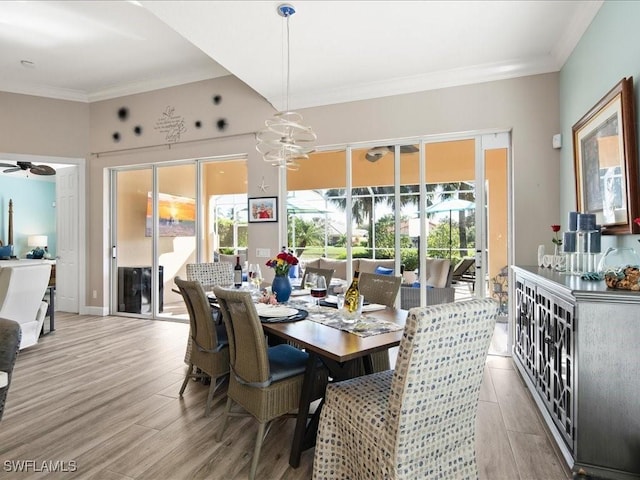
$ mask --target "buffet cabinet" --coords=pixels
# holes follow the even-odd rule
[[[582,470],[593,477],[618,479],[640,479],[640,293],[608,290],[603,281],[585,281],[578,277],[536,267],[513,267],[515,307],[514,342],[514,362],[520,372],[568,464],[576,472]]]

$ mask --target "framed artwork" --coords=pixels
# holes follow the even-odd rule
[[[640,213],[640,203],[637,191],[638,173],[633,92],[633,81],[630,77],[623,79],[610,91],[585,115],[573,127],[574,165],[576,182],[577,210],[582,213],[592,213],[596,215],[596,223],[602,226],[602,234],[619,234],[640,233],[640,228],[632,222]]]
[[[192,198],[160,193],[159,192],[158,197],[159,236],[167,236],[171,237],[184,236],[196,236],[196,208],[195,199]],[[152,218],[153,208],[152,193],[148,191],[146,211],[146,221],[145,236],[152,236]]]
[[[256,197],[254,198],[249,198],[248,201],[249,223],[274,222],[278,222],[277,197]]]

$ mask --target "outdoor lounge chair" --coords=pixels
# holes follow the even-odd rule
[[[455,267],[452,274],[452,283],[461,282],[467,282],[471,284],[471,289],[474,290],[476,277],[475,276],[475,258],[463,258]]]

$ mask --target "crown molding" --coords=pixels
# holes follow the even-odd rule
[[[556,72],[560,69],[553,57],[549,55],[535,59],[519,60],[447,70],[402,78],[396,78],[326,91],[307,92],[303,94],[293,95],[290,99],[290,109],[296,109],[306,108],[406,94],[452,87],[510,79],[526,76]],[[280,96],[268,99],[273,105],[278,105],[280,101]]]
[[[214,73],[209,68],[199,71],[176,75],[169,77],[148,79],[110,87],[90,93],[83,91],[52,87],[21,84],[13,84],[0,81],[0,91],[12,93],[44,97],[54,99],[88,103],[105,100],[157,90],[230,75],[226,70]]]

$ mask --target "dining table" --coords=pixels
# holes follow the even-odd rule
[[[297,468],[303,451],[314,446],[322,404],[322,400],[309,420],[309,415],[316,371],[321,361],[329,370],[329,374],[333,381],[344,380],[354,369],[348,367],[350,363],[363,361],[365,374],[374,373],[370,355],[375,352],[384,351],[400,344],[408,311],[383,306],[364,313],[359,321],[348,324],[331,320],[336,317],[337,310],[326,306],[321,307],[307,307],[308,315],[300,321],[264,322],[263,329],[267,334],[292,343],[306,351],[309,355],[306,367],[289,462],[292,467]],[[310,302],[311,298],[297,297],[286,303],[295,308],[305,308],[304,302]]]

